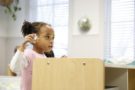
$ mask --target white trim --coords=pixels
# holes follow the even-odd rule
[[[103,51],[105,51],[104,56],[105,59],[110,57],[110,54],[107,53],[110,52],[110,48],[106,48],[111,46],[107,46],[110,45],[110,41],[107,39],[111,39],[107,37],[110,37],[110,34],[111,30],[110,32],[111,28],[111,0],[105,0],[105,33],[108,33],[103,35],[105,35],[104,39],[105,37],[105,41],[104,44],[105,42],[104,47],[105,50]],[[109,43],[109,44],[108,45],[108,43]],[[107,51],[107,49],[108,49],[108,50]]]

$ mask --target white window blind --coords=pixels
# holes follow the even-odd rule
[[[67,54],[67,50],[68,46],[67,47],[68,41],[68,7],[69,3],[68,5],[68,0],[30,0],[30,8],[29,19],[32,21],[41,21],[46,22],[50,24],[51,24],[54,29],[55,33],[54,48],[54,52],[56,57],[58,57],[62,55],[66,55]]]
[[[108,9],[106,9],[107,23],[105,24],[107,25],[106,32],[107,32],[106,39],[105,39],[107,43],[106,42],[105,53],[105,57],[106,59],[113,58],[125,57],[127,58],[134,59],[135,55],[135,0],[107,0],[108,3],[106,8],[110,8]]]

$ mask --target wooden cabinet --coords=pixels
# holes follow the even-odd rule
[[[119,90],[135,90],[135,66],[122,65],[118,65],[106,64],[105,73],[105,85],[110,86],[118,86]]]

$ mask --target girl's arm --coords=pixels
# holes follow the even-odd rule
[[[27,61],[26,63],[27,59],[26,61],[24,57],[23,58],[23,53],[26,47],[27,47],[26,43],[27,45],[27,42],[33,42],[33,37],[31,36],[33,36],[31,33],[29,36],[28,34],[25,38],[25,40],[19,47],[18,49],[17,47],[17,51],[12,58],[9,66],[12,72],[14,72],[18,75],[20,75],[21,68],[22,66],[26,66],[27,65]],[[22,63],[22,60],[24,65],[20,64]]]
[[[17,49],[17,50],[12,58],[9,66],[12,72],[17,73],[15,74],[20,75],[21,67],[21,61],[23,61],[24,60],[23,55],[24,50],[26,47],[26,41],[22,43]]]
[[[14,56],[13,56],[9,66],[12,72],[17,73],[15,74],[20,75],[21,65],[20,66],[21,61],[20,63],[21,59],[23,59],[23,53],[21,51],[17,50],[17,51]]]

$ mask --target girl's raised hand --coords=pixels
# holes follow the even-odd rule
[[[27,47],[27,43],[30,42],[28,43],[34,44],[35,42],[35,38],[36,34],[30,34],[25,36],[25,41],[19,46],[18,50],[22,52],[23,52],[26,47]]]
[[[30,42],[28,43],[34,44],[35,42],[35,40],[36,34],[30,34],[26,36],[25,37],[25,42],[24,43]]]

